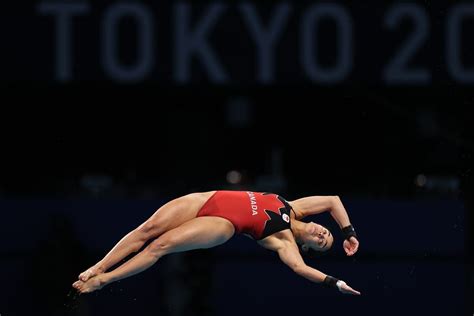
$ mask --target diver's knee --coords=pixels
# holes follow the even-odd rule
[[[157,258],[159,258],[171,252],[174,247],[175,244],[172,238],[158,238],[149,245],[146,250],[153,256]]]
[[[137,229],[137,230],[145,241],[159,234],[159,227],[160,225],[155,221],[147,220],[147,221],[140,225]]]

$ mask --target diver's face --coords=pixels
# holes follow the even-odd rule
[[[323,226],[315,223],[314,222],[306,223],[304,241],[304,245],[313,249],[317,251],[325,251],[331,248],[333,243],[333,237],[329,230]]]

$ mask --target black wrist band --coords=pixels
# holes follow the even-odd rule
[[[339,281],[338,279],[328,275],[325,278],[323,283],[325,287],[330,288],[337,288],[337,282]]]
[[[350,225],[343,228],[342,229],[342,233],[345,239],[349,240],[351,238],[349,237],[355,236],[353,237],[357,238],[357,235],[353,226],[351,225]]]

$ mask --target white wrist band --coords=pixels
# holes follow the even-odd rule
[[[336,284],[336,286],[337,286],[339,290],[341,290],[341,286],[345,285],[346,283],[344,281],[340,280],[338,280]]]

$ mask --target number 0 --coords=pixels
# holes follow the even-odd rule
[[[468,15],[474,18],[474,5],[470,4],[466,4],[462,5],[458,5],[449,12],[446,35],[447,39],[446,44],[446,49],[448,70],[454,79],[462,83],[474,83],[474,69],[466,70],[461,61],[462,54],[461,53],[462,49],[461,36],[461,25],[464,18]]]

